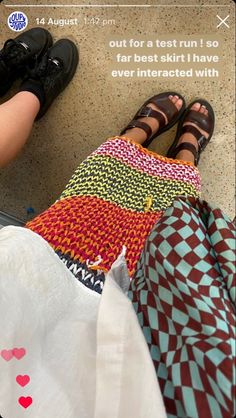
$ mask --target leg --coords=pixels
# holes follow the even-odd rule
[[[34,121],[37,115],[38,119],[44,115],[55,99],[65,88],[69,84],[75,73],[79,59],[76,45],[71,41],[67,39],[62,39],[58,41],[52,46],[52,41],[51,36],[46,30],[39,28],[34,28],[17,37],[15,40],[10,40],[5,43],[4,47],[0,52],[0,97],[6,93],[16,79],[24,75],[20,90],[11,100],[0,106],[0,168],[9,163],[18,153],[24,145],[30,133]],[[27,66],[29,63],[31,70]]]
[[[124,136],[128,135],[127,136],[140,144],[144,143],[146,139],[146,134],[142,129],[136,128],[132,128],[126,132]],[[190,162],[194,164],[194,158],[192,153],[187,150],[183,150],[178,153],[176,157],[177,159]],[[187,142],[192,143],[198,150],[198,144],[196,138],[190,133],[184,133],[180,138],[178,144],[183,142]],[[159,124],[157,120],[153,118],[149,117],[145,117],[139,120],[144,122],[150,126],[153,132],[157,132],[159,128]],[[195,103],[192,107],[193,110],[198,111],[203,114],[207,115],[208,113],[207,109],[199,103]],[[182,100],[177,96],[169,96],[172,102],[174,103],[178,110],[182,107]],[[191,125],[196,126],[203,135],[207,137],[210,135],[192,123],[189,122],[183,125]],[[148,105],[148,106],[155,110],[160,110],[152,103]],[[165,114],[162,115],[166,118]]]
[[[193,134],[189,133],[184,133],[180,138],[178,142],[178,145],[184,142],[188,142],[194,145],[197,150],[198,150],[198,144],[197,140]],[[194,165],[194,157],[192,153],[190,151],[186,150],[182,150],[176,155],[176,159],[192,162]],[[202,113],[207,116],[208,114],[208,110],[203,106],[199,103],[195,103],[191,108],[191,109],[196,111]],[[210,135],[205,131],[193,123],[189,122],[187,122],[183,124],[183,126],[190,125],[195,126],[207,139]]]
[[[127,136],[135,141],[140,144],[143,144],[145,141],[147,136],[145,132],[141,129],[136,127],[131,129],[127,130],[123,136]],[[143,118],[139,118],[140,122],[144,122],[150,126],[152,130],[153,133],[158,131],[159,127],[159,121],[152,117],[145,117]],[[181,99],[177,96],[169,96],[170,99],[179,111],[181,108],[183,103]],[[167,124],[167,119],[165,113],[164,113],[158,109],[158,108],[155,104],[151,103],[150,104],[146,105],[154,110],[158,110],[164,117]]]
[[[17,94],[10,100],[0,106],[0,168],[6,166],[11,160],[15,158],[26,142],[31,131],[34,120],[40,108],[40,103],[37,97],[33,93],[27,92],[21,92]]]

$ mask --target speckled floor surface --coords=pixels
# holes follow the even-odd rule
[[[63,18],[79,18],[80,26],[62,28],[44,26],[50,30],[54,38],[69,37],[80,46],[80,67],[73,81],[42,120],[36,123],[29,141],[19,157],[6,168],[0,171],[0,209],[24,220],[30,219],[32,215],[27,215],[27,208],[32,207],[36,214],[45,209],[57,199],[77,165],[108,137],[117,134],[125,125],[144,101],[149,97],[159,92],[171,89],[178,91],[185,96],[187,102],[197,97],[203,97],[210,101],[214,108],[216,116],[215,134],[203,155],[199,166],[202,176],[202,197],[218,204],[232,219],[234,215],[235,165],[234,140],[234,89],[233,81],[234,33],[234,3],[228,0],[203,2],[191,1],[182,1],[182,5],[190,5],[195,7],[180,7],[180,2],[170,1],[129,1],[118,2],[110,0],[108,4],[157,4],[163,7],[137,8],[132,7],[76,8],[19,8],[26,13],[29,19],[29,27],[35,26],[35,19],[44,17]],[[180,34],[181,32],[187,35],[195,34],[221,34],[223,41],[224,76],[222,80],[195,81],[187,80],[139,80],[131,79],[113,80],[108,76],[109,62],[107,50],[105,46],[108,38],[114,35],[135,37],[168,34]],[[7,4],[22,4],[23,0],[1,2],[0,23],[0,46],[7,38],[15,36],[6,25],[7,17],[13,9],[6,8]],[[174,134],[174,129],[151,145],[151,149],[164,154],[170,144]],[[99,17],[100,19],[115,20],[115,24],[104,26],[84,23],[84,18]],[[217,14],[223,18],[229,14],[230,29],[223,25],[217,28],[219,21]],[[73,1],[69,4],[95,4],[95,2]],[[61,0],[51,1],[46,4],[66,4]],[[23,4],[44,4],[40,1],[35,2],[27,0]],[[210,7],[196,7],[197,3],[212,6]],[[108,3],[100,0],[99,5]],[[222,6],[212,7],[217,4]],[[11,96],[12,92],[5,99]]]

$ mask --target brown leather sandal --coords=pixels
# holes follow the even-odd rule
[[[202,99],[197,99],[190,104],[186,109],[178,125],[177,133],[173,142],[167,153],[167,158],[175,158],[178,153],[183,150],[188,150],[193,154],[194,158],[194,162],[195,166],[197,166],[202,152],[208,144],[213,134],[215,122],[215,118],[213,109],[210,104],[206,101]],[[186,142],[182,142],[181,144],[177,145],[180,137],[187,132],[194,135],[198,143],[198,151],[192,143]],[[205,106],[208,111],[208,115],[205,115],[197,111],[190,109],[195,103],[199,103],[204,106]],[[209,137],[207,138],[195,127],[191,125],[187,125],[183,127],[183,124],[187,122],[192,122],[201,129],[205,131],[209,134]]]
[[[129,124],[121,131],[120,135],[124,135],[127,130],[134,128],[139,128],[143,130],[147,135],[145,142],[141,145],[146,148],[153,140],[164,132],[172,127],[181,117],[186,107],[184,98],[178,93],[171,91],[169,92],[165,92],[154,96],[148,99],[138,111],[133,118]],[[159,121],[159,128],[157,132],[153,134],[151,127],[146,123],[138,120],[145,117],[152,117]],[[169,95],[175,96],[176,94],[183,101],[183,105],[179,111],[169,98]],[[167,125],[163,114],[147,106],[150,102],[154,104],[166,115],[168,121]]]

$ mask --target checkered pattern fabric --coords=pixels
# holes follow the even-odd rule
[[[180,197],[175,200],[171,208],[167,209],[164,215],[154,228],[147,240],[130,288],[129,296],[132,301],[149,347],[163,395],[168,417],[217,418],[232,418],[235,414],[235,304],[236,294],[235,271],[235,227],[219,209],[213,209],[205,202],[191,198]]]

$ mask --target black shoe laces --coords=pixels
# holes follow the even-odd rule
[[[28,74],[30,78],[35,79],[41,82],[44,86],[44,88],[51,87],[55,84],[62,72],[63,68],[63,62],[58,58],[53,58],[48,56],[50,55],[46,53],[43,57],[41,61],[38,63],[36,65],[33,69],[28,71]]]
[[[15,41],[15,40],[10,39],[5,42],[3,49],[0,52],[0,59],[4,60],[4,62],[6,62],[11,65],[16,65],[21,64],[24,60],[24,59],[29,52],[29,49],[24,48],[21,44]]]

